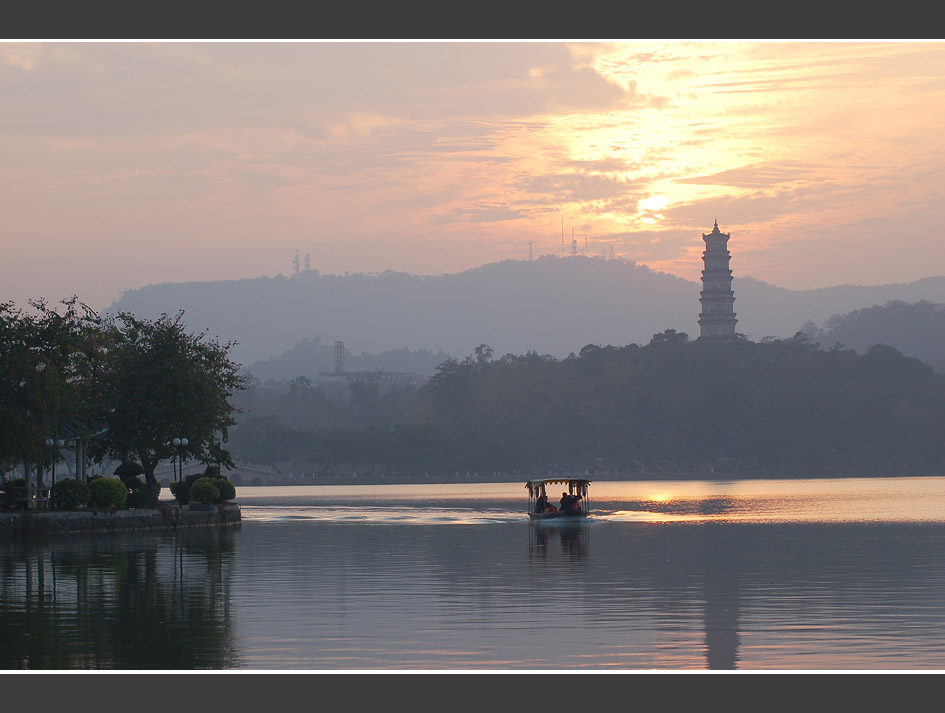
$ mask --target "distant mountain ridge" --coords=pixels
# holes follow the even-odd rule
[[[183,309],[188,327],[224,341],[238,341],[232,356],[244,365],[284,353],[302,340],[317,337],[329,345],[340,339],[350,351],[378,353],[400,349],[442,351],[461,358],[483,343],[491,346],[497,356],[531,351],[563,357],[589,344],[606,345],[645,344],[655,334],[671,328],[697,337],[700,283],[654,271],[629,261],[596,258],[547,256],[531,261],[506,260],[454,274],[420,276],[403,273],[329,275],[310,270],[293,274],[228,281],[157,284],[124,292],[106,311],[124,310],[149,319]],[[738,331],[753,339],[793,336],[807,321],[821,323],[834,315],[894,300],[945,302],[945,277],[931,277],[911,283],[868,287],[847,285],[804,291],[789,290],[736,274],[734,282]]]
[[[945,375],[945,305],[924,301],[911,303],[895,300],[881,305],[876,305],[833,316],[820,327],[812,323],[805,325],[803,331],[813,340],[828,348],[838,345],[864,353],[877,344],[892,346],[904,355],[921,360]]]

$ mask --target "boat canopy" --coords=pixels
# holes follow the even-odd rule
[[[557,484],[589,484],[591,481],[585,478],[579,478],[558,476],[556,477],[552,477],[540,479],[532,479],[526,482],[526,487],[534,488],[542,485]]]
[[[548,485],[562,484],[566,485],[569,493],[576,494],[586,497],[587,493],[587,486],[591,481],[585,478],[580,478],[561,476],[538,479],[532,479],[527,481],[525,486],[528,491],[530,498],[538,497],[540,493],[544,492]]]

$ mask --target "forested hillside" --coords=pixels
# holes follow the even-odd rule
[[[248,414],[233,434],[233,453],[256,460],[302,460],[318,471],[342,462],[379,472],[515,471],[519,473],[615,471],[625,473],[685,472],[726,474],[799,475],[939,474],[945,470],[945,376],[889,347],[877,346],[860,355],[851,349],[823,349],[802,335],[786,340],[691,340],[684,334],[668,329],[643,346],[603,347],[591,345],[562,360],[532,352],[496,358],[485,344],[464,360],[448,359],[412,398],[383,401],[381,392],[360,393],[362,424],[287,426],[274,411],[263,417]]]
[[[931,366],[941,373],[945,373],[945,305],[922,301],[912,304],[897,300],[831,317],[820,328],[811,323],[804,326],[803,331],[813,339],[825,345],[842,345],[862,353],[878,343],[894,347],[905,355],[917,358]]]

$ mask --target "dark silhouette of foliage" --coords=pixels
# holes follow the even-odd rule
[[[912,304],[897,300],[831,317],[819,328],[812,323],[805,324],[801,330],[823,344],[839,344],[863,354],[873,346],[881,344],[891,346],[908,356],[922,360],[941,373],[945,373],[945,305],[922,300]]]
[[[19,463],[39,464],[48,467],[59,454],[44,445],[46,438],[59,438],[65,425],[81,431],[98,409],[93,386],[99,352],[96,316],[89,308],[74,298],[61,302],[57,310],[41,300],[30,302],[30,311],[18,308],[11,302],[0,304],[0,471]]]
[[[875,346],[862,355],[840,347],[825,349],[802,333],[790,339],[753,342],[742,337],[692,340],[682,333],[667,329],[644,346],[587,346],[562,361],[530,353],[523,356],[507,355],[495,361],[485,347],[463,360],[447,359],[419,393],[419,404],[399,423],[357,428],[287,429],[274,420],[261,421],[293,454],[326,464],[350,462],[377,472],[577,472],[601,470],[647,473],[675,472],[807,475],[940,473],[945,464],[945,376],[889,347]]]
[[[203,504],[210,504],[220,499],[220,492],[215,483],[216,480],[208,477],[202,477],[195,481],[191,486],[189,496],[191,501]]]
[[[108,431],[98,443],[98,458],[108,455],[125,460],[132,456],[143,467],[146,483],[156,485],[154,470],[159,462],[177,456],[179,452],[172,442],[175,437],[186,437],[189,443],[179,449],[182,456],[206,462],[233,466],[229,452],[221,446],[228,438],[229,429],[235,422],[236,409],[231,398],[244,386],[238,365],[229,360],[228,353],[232,346],[207,339],[205,334],[196,335],[186,332],[181,312],[174,319],[165,315],[154,321],[139,319],[129,314],[121,313],[103,323],[108,359],[101,383],[103,399],[109,406],[101,416]]]
[[[57,508],[67,510],[80,508],[86,506],[89,502],[91,498],[91,492],[89,487],[86,483],[70,478],[58,480],[53,489],[54,502]]]
[[[123,508],[126,504],[128,496],[128,489],[118,478],[91,478],[88,484],[90,494],[89,504],[95,507],[114,508]]]

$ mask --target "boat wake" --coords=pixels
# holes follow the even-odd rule
[[[356,506],[245,506],[241,508],[242,520],[246,522],[308,521],[319,522],[381,524],[470,525],[516,522],[528,519],[522,513],[505,510],[482,510],[459,508],[415,507],[394,506],[386,507]]]

